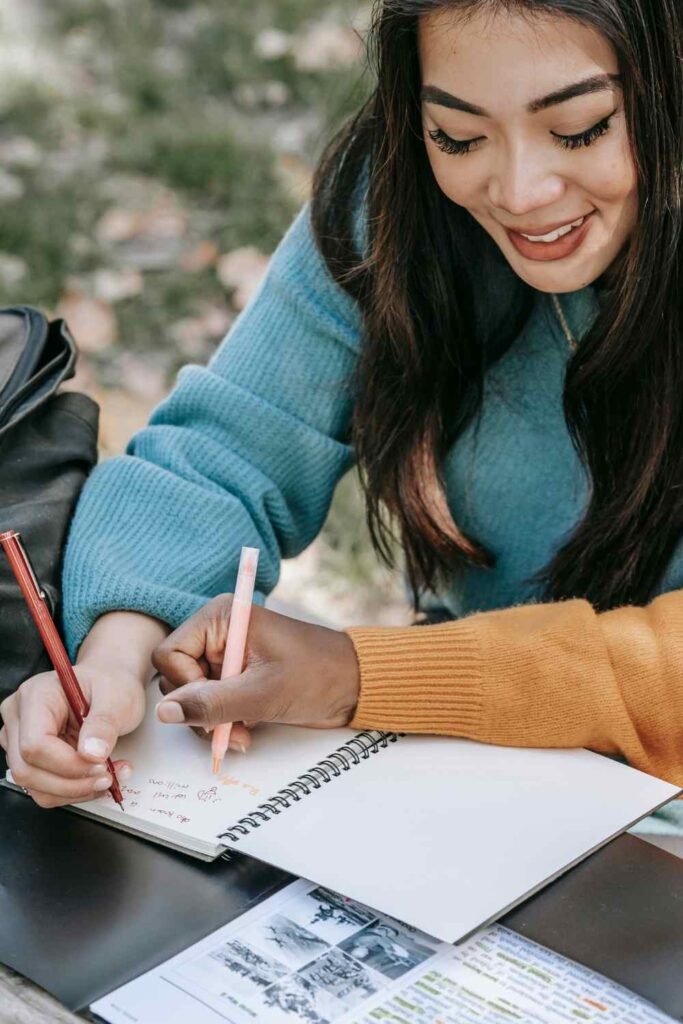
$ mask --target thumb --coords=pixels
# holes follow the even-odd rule
[[[116,688],[108,687],[93,687],[89,712],[82,725],[78,741],[78,752],[87,759],[93,761],[102,761],[110,755],[119,736],[138,723],[133,718],[131,722],[131,709]]]
[[[267,722],[282,721],[282,710],[280,696],[282,689],[278,670],[271,665],[261,665],[247,668],[241,675],[216,681],[202,680],[191,682],[175,690],[157,705],[157,716],[161,722],[172,724],[184,724],[203,727],[209,729],[223,723],[250,721]]]

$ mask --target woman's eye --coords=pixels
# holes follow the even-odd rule
[[[480,140],[478,138],[467,140],[459,140],[453,139],[440,129],[437,129],[428,131],[429,136],[435,143],[439,149],[449,154],[463,154],[468,153],[474,144]]]
[[[583,132],[572,135],[561,135],[551,132],[554,142],[563,148],[572,150],[589,146],[609,130],[612,119],[616,110],[590,128]],[[463,155],[470,152],[473,146],[485,137],[480,137],[468,140],[461,140],[453,139],[440,129],[428,130],[428,135],[443,152],[453,155]]]
[[[554,141],[563,148],[568,149],[576,149],[589,146],[597,139],[603,135],[609,130],[612,118],[617,111],[613,111],[612,113],[600,121],[592,127],[583,132],[573,135],[559,135],[552,133]]]

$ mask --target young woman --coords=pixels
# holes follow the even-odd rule
[[[378,82],[371,99],[328,148],[315,175],[314,194],[279,244],[263,285],[206,368],[186,367],[173,391],[121,457],[102,464],[86,486],[72,530],[64,571],[66,636],[93,709],[79,736],[70,730],[64,699],[52,673],[29,680],[3,705],[2,741],[15,777],[43,807],[90,797],[110,783],[103,762],[118,736],[139,723],[151,657],[166,679],[161,721],[209,726],[227,720],[377,727],[463,736],[498,744],[594,748],[683,785],[683,549],[680,544],[683,483],[683,338],[680,306],[683,169],[683,12],[677,0],[385,0],[377,5],[371,40]],[[321,528],[336,483],[356,459],[361,470],[372,534],[379,554],[388,557],[391,527],[400,538],[417,608],[454,620],[416,628],[358,628],[339,633],[254,609],[245,674],[230,683],[216,683],[229,614],[231,590],[241,544],[259,546],[261,592],[275,586],[280,558],[301,552]],[[233,732],[233,746],[244,749],[250,736],[243,726]],[[675,805],[663,813],[673,831],[683,819]]]

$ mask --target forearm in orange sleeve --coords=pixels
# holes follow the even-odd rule
[[[527,605],[476,614],[442,625],[403,628],[358,626],[348,630],[360,663],[361,691],[352,727],[452,735],[500,745],[540,747],[586,747],[596,751],[623,755],[633,766],[683,786],[683,590],[656,597],[647,607],[626,606],[599,615],[586,600]]]

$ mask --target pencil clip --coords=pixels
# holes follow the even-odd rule
[[[5,542],[12,543],[15,548],[17,553],[23,564],[26,571],[29,575],[34,586],[36,594],[44,601],[48,598],[39,581],[29,556],[21,540],[21,535],[15,531],[10,531],[7,533],[0,535],[0,541]]]

